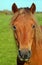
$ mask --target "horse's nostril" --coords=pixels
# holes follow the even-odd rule
[[[31,56],[31,51],[28,51],[28,58],[32,57]]]
[[[19,56],[22,57],[22,53],[20,49],[19,52]]]
[[[31,51],[28,51],[29,54],[31,54]]]
[[[19,49],[19,54],[20,56],[21,52]]]

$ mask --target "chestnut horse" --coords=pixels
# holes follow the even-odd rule
[[[26,7],[28,8],[18,8],[15,3],[12,5],[12,10],[14,14],[14,16],[12,18],[11,24],[13,28],[13,33],[14,31],[15,38],[17,41],[18,52],[17,59],[17,65],[42,65],[42,32],[40,27],[37,22],[34,18],[34,15],[36,8],[35,4],[33,3],[30,8]]]

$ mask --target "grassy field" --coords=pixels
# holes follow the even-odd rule
[[[13,31],[11,29],[10,23],[12,15],[8,15],[2,14],[0,12],[0,65],[16,65],[16,61],[17,51],[16,44],[14,43],[16,43],[14,38],[13,35]],[[37,13],[35,16],[38,21],[39,24],[42,25],[42,13],[37,14],[39,13]]]

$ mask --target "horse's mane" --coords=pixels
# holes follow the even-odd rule
[[[31,15],[36,24],[35,35],[36,46],[39,48],[42,48],[42,31],[40,25],[39,25],[37,20],[35,20],[34,14],[33,16],[31,12]]]
[[[38,23],[37,21],[36,24],[36,45],[38,45],[41,49],[42,47],[42,32],[39,24]]]

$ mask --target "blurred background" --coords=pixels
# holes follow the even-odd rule
[[[11,12],[11,7],[13,3],[16,3],[18,7],[18,8],[23,7],[29,7],[33,4],[31,3],[35,3],[36,7],[36,11],[40,12],[38,11],[42,12],[42,0],[24,0],[26,1],[22,0],[10,0],[12,1],[8,0],[0,0],[0,10],[10,10]]]
[[[29,7],[33,4],[31,3],[35,3],[36,7],[35,17],[37,20],[40,26],[42,26],[42,0],[0,0],[0,65],[16,65],[16,64],[17,50],[15,38],[13,36],[13,32],[10,25],[11,19],[14,14],[12,12],[12,4],[15,3],[17,3],[15,4],[19,7],[17,8],[24,7]]]

